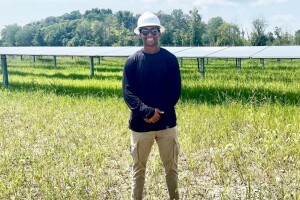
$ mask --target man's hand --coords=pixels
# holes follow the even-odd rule
[[[144,118],[144,121],[148,123],[156,123],[158,120],[159,122],[159,120],[161,116],[159,115],[164,114],[164,112],[156,108],[155,109],[154,115],[150,118]]]

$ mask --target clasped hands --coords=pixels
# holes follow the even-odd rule
[[[160,110],[156,108],[155,109],[154,115],[150,118],[144,118],[144,121],[148,123],[154,123],[158,122],[161,116],[161,114],[165,114],[163,113],[165,112]]]

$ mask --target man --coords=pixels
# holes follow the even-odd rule
[[[163,163],[165,169],[166,179],[170,199],[179,199],[178,186],[178,160],[179,146],[177,132],[175,106],[180,97],[181,87],[181,80],[178,61],[174,55],[165,49],[160,47],[158,41],[165,28],[161,26],[160,21],[157,16],[147,11],[138,18],[138,25],[134,32],[139,35],[143,42],[143,48],[132,55],[127,59],[124,67],[123,78],[123,97],[131,112],[129,123],[129,127],[131,130],[131,154],[133,159],[132,174],[132,199],[142,199],[147,161],[151,150],[152,145],[156,142],[159,148],[160,157]]]

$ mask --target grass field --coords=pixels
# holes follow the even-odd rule
[[[89,78],[89,64],[87,58],[57,58],[57,67],[53,69],[51,58],[39,58],[34,64],[29,57],[24,59],[8,57],[9,89],[0,88],[0,199],[130,199],[130,180],[131,158],[129,153],[130,135],[128,124],[129,111],[121,97],[121,83],[124,58],[105,58],[95,65],[95,77]],[[181,68],[183,86],[181,98],[177,106],[179,136],[181,149],[179,165],[180,195],[182,199],[300,199],[300,60],[269,60],[265,62],[266,68],[262,69],[258,60],[242,60],[242,70],[236,69],[234,60],[210,60],[206,68],[206,79],[203,80],[197,70],[195,60],[185,59]],[[155,144],[149,161],[145,189],[145,199],[167,199],[167,192],[162,165]]]

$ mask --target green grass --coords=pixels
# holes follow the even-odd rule
[[[130,175],[131,159],[129,151],[130,135],[128,124],[129,111],[121,97],[121,83],[124,58],[103,58],[100,65],[95,62],[95,77],[89,77],[89,67],[88,58],[57,58],[57,67],[53,69],[51,58],[40,58],[34,63],[28,57],[21,61],[18,57],[8,57],[9,89],[0,88],[0,199],[130,199]],[[300,199],[300,114],[300,62],[296,60],[269,60],[265,62],[266,68],[262,70],[258,60],[242,60],[242,70],[236,69],[234,60],[210,60],[206,68],[206,80],[202,79],[196,68],[196,60],[186,59],[181,69],[183,84],[182,96],[177,106],[179,135],[181,150],[179,165],[180,193],[182,199]],[[163,168],[155,144],[149,161],[145,189],[146,199],[167,199],[167,194]]]

